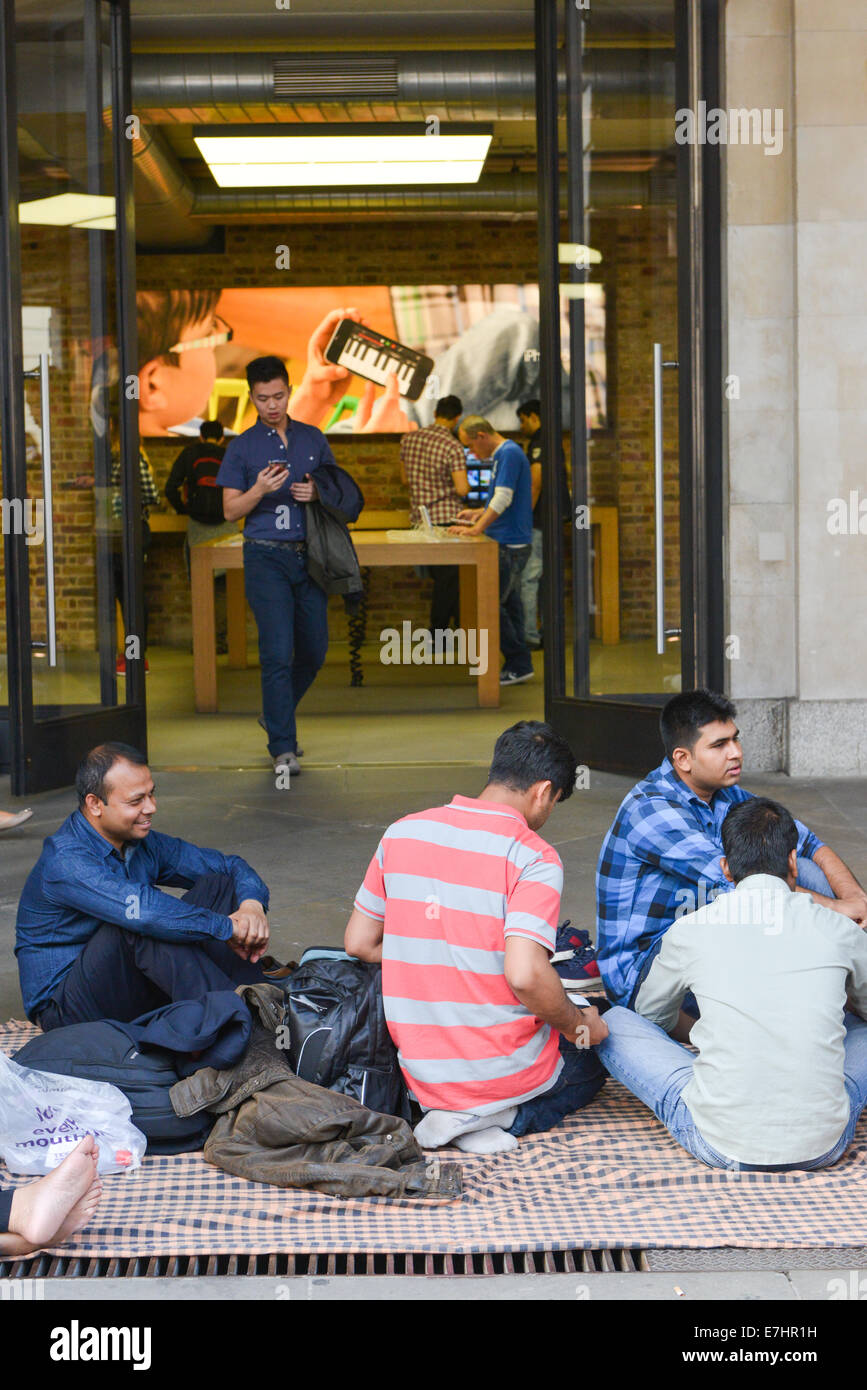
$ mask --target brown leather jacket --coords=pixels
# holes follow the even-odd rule
[[[203,1149],[206,1161],[245,1179],[286,1187],[307,1187],[345,1197],[381,1195],[450,1201],[461,1196],[461,1166],[425,1157],[406,1121],[369,1110],[353,1099],[301,1080],[292,1071],[284,1052],[278,1049],[276,1034],[282,1020],[283,991],[271,984],[241,985],[236,992],[244,998],[253,1016],[253,1031],[246,1053],[236,1065],[221,1071],[205,1067],[171,1088],[172,1105],[178,1115],[187,1116],[205,1109],[219,1117]]]

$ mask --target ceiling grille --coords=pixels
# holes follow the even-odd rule
[[[357,60],[346,54],[337,59],[329,55],[309,55],[302,57],[288,57],[275,60],[273,69],[274,91],[275,98],[290,100],[345,100],[358,97],[394,98],[398,93],[397,62],[391,57],[359,55]]]

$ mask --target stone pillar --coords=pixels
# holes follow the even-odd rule
[[[782,149],[774,155],[764,143],[726,145],[727,374],[727,424],[729,475],[727,569],[728,630],[735,639],[729,686],[742,714],[748,766],[806,775],[867,773],[867,665],[862,636],[867,600],[867,534],[829,534],[829,504],[858,490],[867,499],[864,441],[867,433],[867,276],[863,267],[867,211],[867,8],[861,0],[728,0],[725,15],[725,109],[782,110]]]

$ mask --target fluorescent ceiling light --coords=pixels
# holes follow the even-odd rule
[[[72,224],[74,227],[89,230],[105,230],[116,231],[116,219],[114,215],[107,217],[100,217],[78,221]]]
[[[19,204],[19,220],[21,224],[36,225],[106,227],[110,223],[113,230],[116,205],[114,197],[72,193],[66,193]]]
[[[392,126],[375,134],[360,133],[357,126],[350,132],[325,126],[322,134],[288,135],[284,133],[264,135],[252,133],[199,133],[193,138],[219,187],[334,187],[477,182],[492,139],[491,132],[425,134]]]

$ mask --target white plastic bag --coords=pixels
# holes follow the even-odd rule
[[[126,1171],[139,1166],[146,1147],[146,1138],[131,1122],[131,1104],[119,1089],[106,1083],[52,1074],[22,1067],[0,1052],[0,1154],[12,1174],[41,1175],[54,1169],[81,1139],[92,1133],[99,1146],[98,1172],[102,1175]]]

